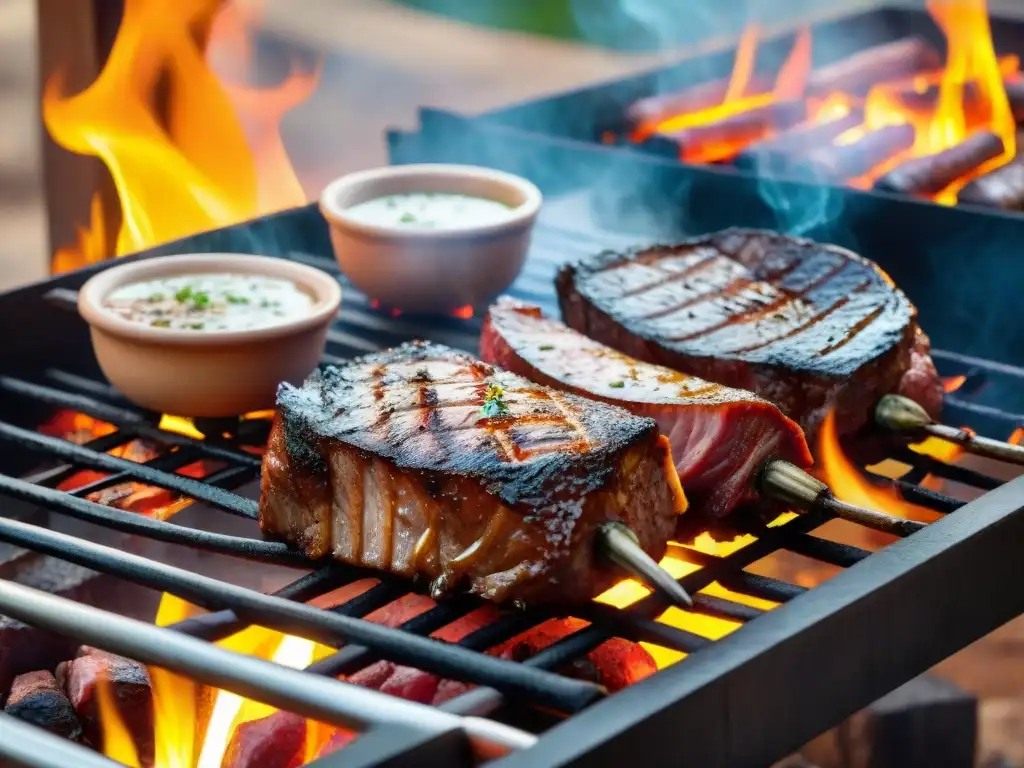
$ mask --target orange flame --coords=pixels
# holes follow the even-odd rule
[[[1018,445],[1024,442],[1024,428],[1020,427],[1016,427],[1006,441],[1014,445]]]
[[[63,94],[64,77],[59,74],[45,84],[42,105],[44,123],[55,141],[70,152],[99,157],[111,173],[119,198],[122,217],[116,241],[104,229],[100,198],[93,199],[90,228],[80,232],[78,245],[57,250],[52,269],[59,272],[114,255],[121,255],[306,201],[281,143],[279,128],[283,113],[310,95],[319,75],[293,73],[279,86],[265,91],[223,84],[210,69],[193,31],[216,13],[221,0],[125,0],[122,24],[101,74],[85,91],[70,97]],[[233,2],[211,24],[210,45],[241,19]],[[233,101],[237,103],[251,129],[251,147]]]
[[[737,100],[746,93],[753,73],[760,33],[760,28],[755,25],[750,25],[744,29],[739,42],[733,68],[727,89],[722,102],[727,104]]]
[[[893,77],[873,84],[866,97],[844,92],[816,93],[805,98],[809,122],[824,123],[856,107],[864,109],[863,125],[852,128],[832,142],[836,146],[853,145],[871,131],[887,126],[907,124],[914,128],[913,147],[893,154],[860,177],[846,182],[856,188],[869,188],[877,178],[908,159],[932,155],[954,147],[979,130],[993,131],[1004,141],[1004,154],[965,174],[931,199],[951,205],[966,182],[1011,160],[1016,154],[1016,126],[1004,82],[1020,78],[1020,59],[1014,55],[997,57],[992,40],[986,0],[928,0],[927,8],[946,36],[948,56],[942,70]],[[801,30],[771,92],[752,95],[746,92],[754,77],[754,61],[760,29],[748,26],[740,40],[726,96],[718,106],[671,116],[637,132],[633,139],[641,140],[652,133],[671,134],[689,128],[709,126],[776,103],[795,100],[803,96],[811,62],[811,38],[808,30]],[[682,147],[681,158],[688,162],[715,162],[733,157],[749,143],[773,135],[771,127],[762,133],[752,130],[739,137],[732,131],[728,140],[707,139]]]
[[[800,98],[804,92],[808,76],[811,70],[812,42],[810,29],[805,27],[801,29],[796,38],[790,53],[780,70],[776,80],[773,92],[775,98],[781,101],[796,99]]]
[[[195,684],[187,679],[157,668],[150,668],[153,687],[155,725],[155,753],[154,768],[219,768],[231,736],[239,725],[273,714],[275,708],[223,691],[218,691],[201,737],[197,742],[196,735],[198,697]],[[303,639],[256,627],[250,627],[217,643],[221,647],[267,659],[292,668],[302,668],[332,652],[331,648]],[[97,688],[99,709],[103,731],[103,754],[128,766],[138,766],[139,762],[133,741],[108,687]],[[167,626],[197,613],[197,608],[169,594],[163,594],[156,620],[158,626]],[[327,742],[333,730],[325,727],[308,728],[304,763],[312,760]]]
[[[818,470],[821,480],[827,484],[838,499],[851,504],[910,519],[929,521],[936,519],[936,514],[932,511],[907,502],[891,487],[881,487],[871,483],[847,457],[841,447],[836,429],[834,412],[830,411],[824,420],[819,432],[817,456],[818,460]]]

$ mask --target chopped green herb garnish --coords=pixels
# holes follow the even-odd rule
[[[156,327],[170,327],[170,321],[166,319],[157,319],[152,321],[151,321],[150,325]]]
[[[192,296],[192,288],[189,286],[185,286],[177,291],[175,295],[175,299],[179,302],[183,303],[188,301]]]
[[[554,345],[546,344],[539,346],[539,350],[542,351],[548,351],[553,350],[555,349]]]
[[[148,301],[153,303],[160,302],[164,300],[164,295],[160,293],[156,293],[148,296]]]
[[[238,296],[231,294],[225,294],[225,298],[228,303],[233,304],[248,304],[250,303],[248,298],[243,296]]]
[[[622,381],[614,381],[616,382],[612,382],[608,385],[612,388],[623,388],[624,386],[624,382]]]
[[[203,309],[209,306],[210,302],[211,302],[209,294],[205,292],[194,292],[192,295],[192,301],[194,309]]]
[[[507,414],[509,409],[504,401],[505,390],[499,384],[493,383],[489,383],[486,388],[482,410],[483,415],[489,418]]]
[[[192,330],[202,330],[205,326],[205,324],[201,322],[189,324],[185,327]]]
[[[411,213],[405,211],[399,219],[400,223],[416,223],[416,217]]]

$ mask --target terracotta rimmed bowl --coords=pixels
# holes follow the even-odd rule
[[[542,199],[541,191],[525,178],[483,167],[439,164],[416,164],[378,168],[349,174],[329,183],[320,197],[320,210],[328,223],[334,254],[344,274],[363,292],[387,306],[418,313],[444,313],[463,306],[481,306],[507,289],[522,269]],[[352,216],[347,209],[363,202],[387,195],[424,192],[453,193],[486,198],[504,203],[512,209],[502,221],[439,229],[423,229],[366,223]]]
[[[341,287],[333,277],[314,268],[281,259],[252,255],[209,253],[158,257],[115,265],[90,278],[79,291],[78,310],[90,327],[95,355],[107,379],[131,401],[152,411],[190,417],[225,417],[273,407],[279,382],[300,383],[317,365],[323,353],[329,326],[336,316],[341,302]],[[223,273],[265,276],[289,280],[314,297],[309,313],[267,328],[206,332],[161,328],[125,320],[102,306],[111,291],[127,284],[187,274]]]

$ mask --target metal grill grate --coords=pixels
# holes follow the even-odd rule
[[[306,670],[321,676],[350,674],[382,658],[479,685],[440,708],[453,716],[489,715],[503,705],[517,711],[537,707],[569,717],[607,696],[601,686],[558,673],[612,636],[650,643],[686,654],[707,650],[717,642],[657,620],[665,607],[652,595],[622,610],[595,603],[571,613],[589,624],[520,664],[482,652],[558,614],[548,610],[504,610],[498,620],[450,645],[426,639],[428,634],[476,610],[480,602],[464,596],[444,603],[392,630],[360,619],[411,590],[410,583],[381,573],[379,586],[327,611],[301,604],[368,575],[367,571],[338,564],[311,563],[279,543],[203,531],[107,507],[84,498],[91,493],[130,480],[162,488],[228,514],[255,520],[256,502],[232,491],[258,477],[259,458],[243,449],[245,435],[223,436],[224,424],[205,424],[213,438],[203,441],[160,429],[155,415],[137,409],[89,372],[46,367],[0,376],[5,413],[34,412],[40,407],[69,409],[112,424],[116,430],[83,446],[43,435],[13,419],[0,422],[0,444],[57,461],[59,466],[26,478],[0,474],[0,495],[107,528],[213,553],[309,570],[271,597],[16,520],[0,517],[0,540],[179,596],[213,611],[173,626],[177,634],[214,642],[253,622],[344,647]],[[757,539],[727,556],[715,556],[673,544],[673,554],[699,568],[680,581],[696,599],[693,612],[745,624],[761,617],[765,610],[701,592],[714,581],[732,592],[785,605],[807,592],[806,588],[745,570],[775,552],[788,551],[844,570],[874,556],[868,551],[815,536],[812,532],[827,520],[812,513],[773,528],[751,521],[743,530]],[[326,363],[420,337],[474,352],[480,325],[479,311],[473,319],[395,317],[371,307],[367,298],[346,284],[342,312],[329,337]],[[555,221],[541,224],[528,266],[510,292],[556,313],[551,280],[560,264],[603,248],[623,245],[620,238],[573,230]],[[968,376],[959,396],[950,399],[949,418],[1004,438],[1022,419],[970,399],[995,379],[1024,377],[1023,371],[939,351],[935,358],[945,374]],[[928,473],[985,492],[1003,483],[977,470],[948,465],[908,451],[896,457],[913,468],[895,483],[908,499],[946,514],[965,503],[918,485]],[[245,249],[259,243],[260,233],[244,225],[179,243],[182,250]],[[41,312],[45,302],[73,311],[74,286],[84,278],[75,275],[34,289]],[[141,464],[106,453],[141,437],[159,442],[165,450],[157,457]],[[99,470],[108,476],[68,493],[55,488],[80,469]],[[326,252],[285,250],[288,257],[338,274]],[[309,225],[315,213],[308,208],[273,218],[284,232]],[[402,743],[402,727],[383,714],[375,723],[348,717],[346,724],[363,728],[386,724],[397,734],[390,748]],[[218,469],[199,480],[175,472],[199,459],[214,462]],[[692,666],[694,682],[708,673],[699,653],[676,664],[675,681]],[[409,742],[408,750],[419,749],[457,721],[445,720]],[[0,590],[0,613],[12,607],[7,590]],[[363,752],[345,750],[344,764],[350,765]],[[368,754],[366,765],[384,760],[381,752]],[[0,742],[0,756],[11,756],[5,744]],[[258,432],[260,423],[242,425]],[[343,764],[326,757],[322,764]],[[742,627],[733,636],[746,637]]]

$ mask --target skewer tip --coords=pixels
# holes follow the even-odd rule
[[[932,419],[921,405],[905,396],[893,394],[887,394],[880,399],[875,409],[875,420],[878,425],[889,430],[901,432],[921,430],[934,423]]]
[[[647,586],[660,594],[675,605],[686,608],[694,605],[691,597],[672,575],[665,570],[641,548],[634,532],[622,523],[612,522],[604,524],[598,531],[598,541],[604,555],[610,560],[624,569]]]

